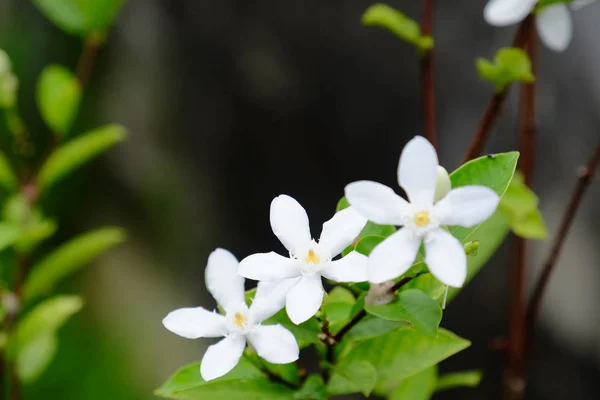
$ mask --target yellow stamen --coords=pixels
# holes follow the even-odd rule
[[[414,220],[417,226],[422,227],[428,225],[430,222],[430,220],[428,212],[424,211],[420,211],[415,215]]]
[[[238,312],[234,314],[234,318],[233,320],[234,324],[240,328],[244,328],[247,324],[247,317],[243,314]]]
[[[308,252],[308,254],[304,260],[306,264],[310,264],[309,263],[313,264],[317,264],[320,262],[320,258],[319,257],[315,252],[314,250],[310,249]]]

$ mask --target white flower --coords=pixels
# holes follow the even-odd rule
[[[404,148],[401,155],[398,170],[398,182],[408,196],[410,203],[395,193],[391,188],[375,182],[361,181],[349,184],[345,191],[349,203],[362,215],[375,223],[404,226],[381,243],[370,253],[368,269],[369,280],[374,283],[380,283],[398,277],[408,270],[414,261],[422,241],[425,246],[425,260],[431,273],[446,286],[461,287],[466,277],[466,256],[462,245],[457,239],[440,226],[445,225],[455,225],[470,227],[480,223],[489,217],[495,210],[499,202],[499,196],[492,190],[483,186],[465,186],[450,190],[446,196],[438,202],[434,202],[438,172],[438,159],[434,148],[425,138],[416,135]]]
[[[279,364],[291,363],[299,358],[299,347],[292,333],[281,325],[261,325],[262,322],[283,308],[285,293],[278,292],[272,285],[265,284],[259,285],[252,305],[248,308],[245,301],[244,278],[237,273],[238,261],[228,250],[216,249],[209,257],[205,275],[206,284],[209,291],[227,314],[224,316],[201,307],[191,308],[182,308],[169,313],[163,320],[163,324],[167,329],[180,336],[191,339],[226,337],[214,345],[209,346],[202,360],[200,371],[203,378],[207,381],[223,376],[236,366],[245,349],[247,340],[255,348],[259,356],[272,363]]]
[[[353,242],[368,221],[351,207],[345,209],[337,213],[323,225],[323,229],[318,242],[312,239],[309,226],[309,220],[305,210],[292,196],[280,195],[271,202],[270,219],[272,230],[289,252],[289,257],[282,256],[274,252],[251,255],[240,262],[239,273],[244,277],[261,281],[278,282],[279,291],[287,291],[286,302],[286,310],[289,318],[297,325],[311,318],[320,308],[324,293],[321,277],[341,282],[359,282],[367,280],[367,257],[354,251],[339,260],[331,260]]]
[[[572,38],[573,25],[570,13],[566,4],[560,2],[542,8],[536,18],[537,30],[542,41],[549,49],[559,52],[566,50]],[[523,20],[535,7],[539,0],[490,0],[484,8],[484,19],[490,24],[496,26],[505,26],[514,24]],[[596,0],[576,0],[570,4],[571,8],[577,10],[586,5],[590,4]]]

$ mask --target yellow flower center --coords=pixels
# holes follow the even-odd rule
[[[310,249],[304,261],[305,261],[306,264],[317,264],[320,262],[320,258],[319,257],[315,252],[314,250]]]
[[[247,318],[245,314],[237,312],[239,313],[235,313],[234,316],[233,320],[234,324],[240,328],[242,328],[246,327],[247,323]]]
[[[425,211],[420,211],[415,215],[414,220],[416,225],[420,227],[424,227],[430,223],[429,213]]]

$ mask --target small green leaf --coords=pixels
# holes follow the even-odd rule
[[[374,248],[387,238],[380,236],[365,236],[359,240],[356,246],[355,250],[360,253],[364,255],[368,256]]]
[[[0,186],[7,190],[9,192],[13,192],[17,189],[18,185],[18,180],[9,162],[4,153],[0,151]]]
[[[331,395],[340,395],[361,392],[365,397],[369,397],[375,385],[377,378],[377,370],[368,361],[361,361],[337,366],[330,366],[334,372],[327,386],[327,392]]]
[[[285,386],[270,381],[262,371],[246,359],[242,358],[234,369],[224,376],[207,382],[200,377],[200,363],[195,363],[184,367],[177,371],[160,388],[155,391],[155,395],[166,398],[185,400],[199,400],[203,399],[218,400],[293,400],[294,392]]]
[[[323,378],[319,375],[309,375],[301,389],[294,394],[294,399],[303,400],[328,400],[328,396]]]
[[[368,315],[351,329],[345,337],[346,340],[355,342],[362,341],[374,338],[396,330],[410,328],[411,326],[407,321],[390,321]]]
[[[70,34],[79,35],[105,30],[112,24],[125,0],[33,0],[34,3],[46,17],[62,30]]]
[[[58,340],[54,334],[50,334],[37,337],[24,345],[18,355],[16,360],[17,372],[23,383],[32,383],[43,373],[50,364],[56,353],[58,346]]]
[[[61,66],[56,65],[52,65],[45,68],[39,78],[37,88],[37,103],[44,121],[59,138],[64,138],[72,126],[78,113],[81,96],[81,88],[77,79],[71,71]]]
[[[42,191],[47,190],[50,186],[73,170],[112,147],[116,144],[124,140],[126,136],[126,130],[122,126],[116,125],[109,125],[97,129],[82,135],[70,141],[56,150],[43,165],[40,170],[38,179],[38,183]]]
[[[323,311],[328,322],[330,332],[335,334],[345,326],[350,321],[352,310],[356,301],[355,297],[349,290],[339,286],[335,286],[325,299],[323,306]]]
[[[0,222],[0,251],[1,251],[14,244],[18,239],[22,231],[20,227],[16,224],[9,222]]]
[[[18,239],[15,244],[16,251],[23,253],[29,252],[42,242],[54,235],[54,234],[58,228],[58,226],[54,220],[46,219],[41,219],[41,216],[39,220],[31,221],[31,223],[24,227]]]
[[[420,51],[424,51],[433,48],[433,39],[428,36],[422,36],[419,24],[401,12],[384,4],[379,3],[371,6],[366,10],[362,17],[362,23],[366,26],[374,26],[384,28],[406,42],[413,45]]]
[[[482,379],[484,374],[478,370],[473,371],[465,371],[445,374],[440,376],[437,382],[436,391],[442,391],[459,387],[477,387]]]
[[[346,197],[344,195],[339,201],[336,207],[336,212],[338,212],[344,209],[349,207],[350,205]]]
[[[393,392],[389,399],[390,400],[430,400],[436,389],[437,371],[437,367],[433,366],[422,371],[401,381],[397,388]]]
[[[445,286],[438,281],[432,274],[428,273],[424,273],[416,277],[403,285],[400,291],[415,289],[417,289],[421,291],[434,300],[440,300],[444,294],[445,290]]]
[[[124,3],[125,3],[125,0],[87,0],[83,2],[80,1],[80,5],[83,16],[84,24],[86,31],[89,33],[105,30],[112,25]]]
[[[535,79],[531,69],[531,63],[527,55],[522,49],[516,48],[501,48],[496,54],[494,58],[494,64],[482,58],[476,59],[476,66],[480,76],[494,84],[499,92],[502,91],[513,82],[517,81],[529,83],[534,81]]]
[[[48,292],[58,283],[65,278],[83,267],[100,254],[114,246],[124,241],[126,237],[125,230],[118,228],[103,228],[79,236],[73,239],[56,249],[32,267],[32,271],[25,284],[24,295],[25,299],[30,299]]]
[[[429,336],[435,336],[442,316],[442,310],[437,302],[424,293],[416,289],[411,289],[400,292],[397,299],[391,303],[379,305],[365,305],[365,309],[368,313],[389,321],[405,321],[410,323],[417,330]]]

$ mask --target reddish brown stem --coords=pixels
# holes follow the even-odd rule
[[[526,316],[526,349],[529,349],[534,337],[535,325],[543,299],[544,294],[556,265],[567,236],[584,194],[587,188],[593,179],[597,168],[600,163],[600,141],[599,141],[587,165],[581,169],[578,180],[566,209],[562,217],[558,233],[552,245],[548,258],[544,264],[542,272],[538,280],[528,305]]]
[[[512,400],[522,399],[525,386],[524,353],[525,339],[525,321],[524,317],[525,297],[525,273],[527,261],[527,242],[521,238],[517,238],[515,254],[516,258],[512,278],[512,300],[510,312],[509,340],[507,352],[508,362],[505,380],[505,398]],[[533,172],[536,137],[536,122],[535,118],[536,108],[535,94],[536,90],[535,82],[521,85],[521,94],[520,103],[521,107],[520,120],[519,148],[521,153],[520,166],[524,176],[525,184],[531,186]],[[526,50],[532,64],[532,70],[535,74],[537,62],[536,57],[536,47],[537,43],[535,26],[532,22],[529,26]]]
[[[421,73],[422,95],[422,104],[424,123],[423,125],[425,137],[430,141],[435,148],[437,148],[436,117],[435,102],[435,88],[434,65],[433,51],[430,49],[424,52],[421,59]],[[422,17],[422,35],[433,37],[433,0],[423,0]]]
[[[486,142],[491,132],[492,127],[500,115],[502,114],[503,108],[510,86],[510,84],[499,92],[496,92],[488,104],[470,145],[464,155],[462,164],[476,157],[481,153]],[[520,48],[524,47],[527,42],[528,38],[527,32],[531,30],[533,25],[533,16],[530,15],[522,21],[517,30],[513,39],[512,47],[516,47]]]
[[[76,69],[76,77],[79,82],[81,87],[84,88],[87,84],[91,75],[96,57],[100,46],[100,42],[93,35],[84,41],[83,49],[77,64]]]

